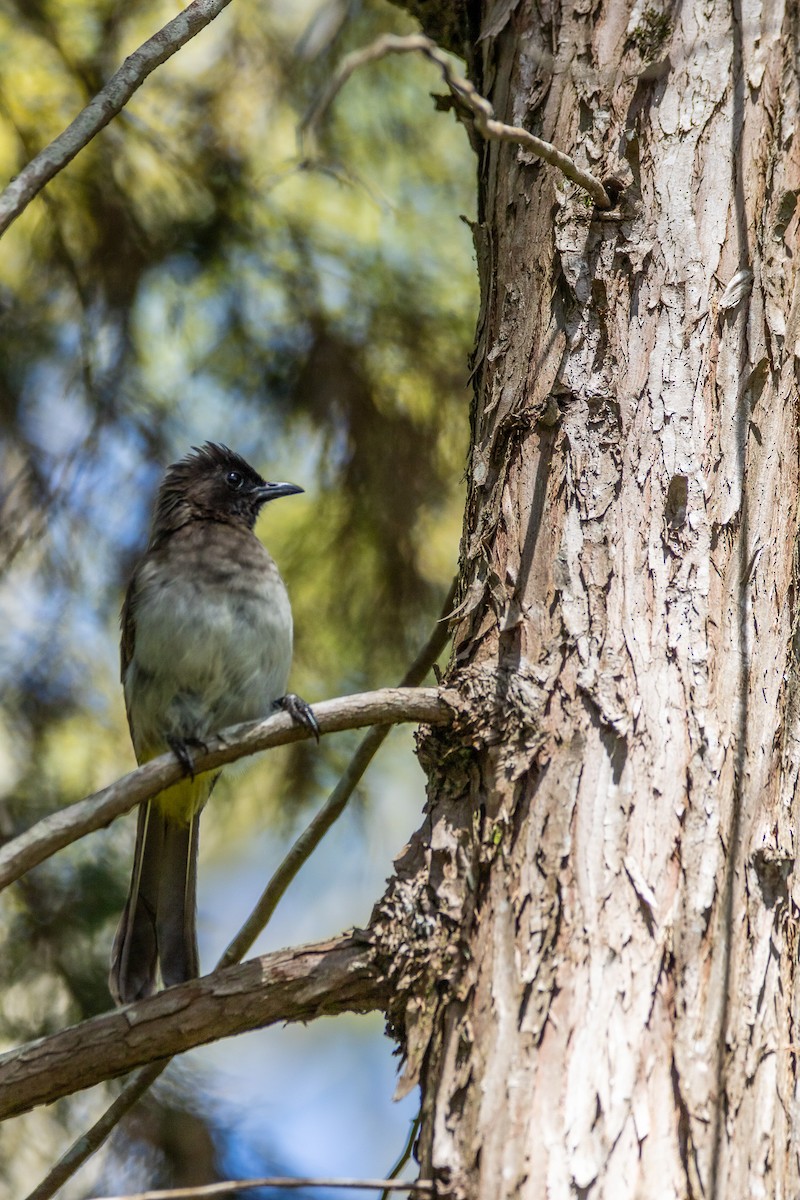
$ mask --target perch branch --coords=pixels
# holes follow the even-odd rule
[[[105,826],[113,819],[180,779],[184,772],[174,755],[170,752],[151,761],[97,793],[43,819],[0,849],[0,890],[59,850],[90,832]],[[314,706],[321,733],[329,733],[366,725],[408,722],[446,723],[450,718],[450,708],[435,688],[387,688],[326,701]],[[207,751],[195,757],[195,769],[200,773],[272,747],[309,737],[309,731],[297,725],[288,714],[280,713],[263,721],[234,726],[206,740]]]

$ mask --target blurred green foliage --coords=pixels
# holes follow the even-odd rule
[[[260,529],[289,584],[297,624],[293,689],[312,700],[395,681],[435,618],[456,564],[468,424],[467,361],[477,301],[469,232],[459,215],[473,216],[473,170],[465,135],[450,117],[436,113],[428,93],[439,86],[433,68],[408,56],[386,60],[353,77],[310,146],[298,147],[297,126],[343,54],[384,32],[414,29],[405,14],[383,2],[237,0],[213,24],[150,78],[124,111],[30,206],[0,243],[0,837],[9,838],[42,815],[110,781],[133,765],[118,683],[116,618],[127,575],[146,538],[150,501],[164,466],[206,438],[225,441],[271,478],[292,478],[307,494],[276,507]],[[0,912],[4,976],[0,984],[0,1035],[7,1042],[38,1035],[107,1007],[106,959],[126,886],[131,832],[120,824],[48,862],[4,895]],[[131,51],[178,11],[175,4],[153,0],[0,0],[0,177],[9,178],[72,118]],[[248,820],[266,821],[263,795],[308,800],[333,782],[348,748],[340,741],[314,753],[304,746],[248,768],[229,789],[238,803],[220,805],[210,845],[244,836]],[[41,1173],[66,1129],[80,1129],[89,1109],[73,1103],[34,1119],[39,1155],[9,1155],[0,1140],[0,1162],[12,1196]]]

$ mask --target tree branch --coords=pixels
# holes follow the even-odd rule
[[[149,75],[215,19],[231,0],[194,0],[188,6],[129,56],[102,89],[77,116],[68,127],[26,165],[0,195],[0,236],[50,180],[65,166],[117,115]]]
[[[263,1177],[265,1178],[219,1182],[214,1184],[158,1190],[115,1197],[98,1198],[98,1200],[214,1200],[218,1197],[236,1197],[240,1191],[262,1188],[289,1189],[309,1188],[377,1190],[382,1189],[383,1193],[396,1192],[408,1192],[414,1194],[435,1195],[437,1186],[432,1180],[401,1181],[392,1179],[353,1179],[341,1178],[331,1179],[307,1177]]]
[[[387,987],[374,965],[372,951],[364,935],[352,933],[315,945],[272,953],[162,991],[157,995],[94,1018],[0,1056],[0,1121],[150,1063],[227,1036],[281,1022],[307,1021],[324,1015],[381,1010],[387,1002]]]
[[[593,174],[582,168],[569,156],[523,128],[508,125],[496,120],[491,102],[479,94],[471,82],[455,73],[446,53],[425,35],[402,36],[386,34],[366,46],[345,56],[323,93],[302,122],[300,134],[313,131],[341,89],[353,73],[363,66],[392,54],[419,52],[438,66],[451,94],[472,113],[476,129],[486,139],[510,141],[519,145],[554,167],[588,193],[599,209],[611,209],[612,201],[603,185]]]
[[[86,834],[107,825],[112,820],[181,778],[185,772],[170,752],[151,761],[97,793],[45,818],[0,849],[0,890],[53,854]],[[322,734],[368,725],[408,722],[446,723],[450,720],[451,710],[436,688],[387,688],[326,701],[313,707]],[[234,726],[207,740],[207,752],[195,756],[196,773],[219,768],[225,764],[269,748],[312,736],[305,728],[296,724],[288,714],[281,713],[262,721]]]

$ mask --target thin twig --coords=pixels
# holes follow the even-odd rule
[[[0,890],[58,851],[91,831],[104,827],[113,819],[181,779],[185,771],[171,751],[154,759],[95,794],[44,818],[0,849]],[[435,688],[387,688],[322,702],[313,707],[321,733],[329,733],[376,723],[426,722],[443,723],[450,718],[450,710]],[[262,721],[238,725],[206,739],[206,750],[194,757],[195,772],[199,774],[263,750],[312,736],[306,727],[297,725],[288,714],[281,713]]]
[[[100,1148],[122,1119],[160,1076],[172,1060],[168,1058],[142,1068],[130,1076],[116,1099],[88,1131],[76,1140],[69,1149],[54,1165],[38,1186],[28,1195],[27,1200],[50,1200],[79,1168],[86,1161]]]
[[[193,0],[190,4],[129,56],[102,89],[63,131],[25,166],[0,195],[0,236],[50,180],[80,152],[123,108],[149,75],[215,19],[229,4],[231,0]]]
[[[590,172],[582,168],[569,156],[523,128],[504,124],[496,119],[491,103],[479,94],[471,82],[456,74],[446,53],[430,39],[422,35],[401,36],[386,34],[365,47],[346,55],[319,99],[302,122],[300,133],[312,133],[343,86],[356,70],[391,54],[420,53],[438,66],[452,95],[471,111],[476,129],[485,138],[516,143],[554,167],[589,194],[599,209],[611,209],[612,202],[602,183]]]
[[[128,1079],[116,1100],[85,1134],[76,1140],[26,1200],[49,1200],[103,1144],[123,1117],[159,1077],[170,1061],[164,1060],[141,1069]],[[421,683],[444,649],[449,636],[447,620],[452,610],[456,586],[454,580],[445,599],[441,614],[427,642],[405,674],[403,684],[411,688]],[[275,904],[267,898],[271,888],[278,889],[280,879],[285,878],[284,890],[302,864],[296,842],[268,885],[256,908],[263,909]],[[363,763],[361,774],[385,737],[389,727],[384,725],[372,728],[357,749],[346,774],[353,768],[353,762]],[[251,943],[244,936],[245,929],[253,937],[253,922],[250,918],[220,959],[218,967],[234,962],[234,948],[241,939],[245,954]],[[331,804],[338,790],[338,784],[327,803],[311,823],[310,829]],[[286,864],[289,859],[296,865],[291,875]],[[320,706],[315,706],[315,714],[319,720]],[[309,836],[306,846],[313,840]]]
[[[411,1159],[415,1141],[419,1132],[421,1121],[421,1108],[411,1123],[408,1136],[400,1155],[389,1173],[386,1184],[383,1189],[380,1200],[388,1200],[391,1189],[388,1182],[395,1180],[400,1173]]]
[[[260,1179],[229,1181],[208,1185],[142,1192],[118,1197],[97,1198],[97,1200],[213,1200],[217,1197],[229,1196],[241,1190],[270,1187],[275,1188],[294,1189],[307,1187],[373,1190],[382,1189],[386,1192],[409,1192],[430,1195],[435,1194],[436,1184],[429,1180],[406,1181],[373,1179],[264,1177]]]
[[[222,955],[219,965],[224,966],[240,961],[251,947],[268,922],[285,891],[328,831],[342,814],[354,790],[389,731],[390,725],[373,725],[357,747],[347,767],[325,803],[309,824],[297,838],[273,875],[248,919]],[[401,688],[415,688],[426,676],[446,645],[449,635],[446,619],[452,608],[456,584],[454,579],[444,603],[441,614],[429,639],[407,671],[401,683]]]

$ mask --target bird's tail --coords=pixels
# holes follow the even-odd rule
[[[156,990],[158,965],[165,987],[198,976],[199,964],[196,931],[196,875],[199,815],[215,779],[206,776],[193,781],[195,788],[201,785],[203,794],[186,821],[166,812],[159,797],[139,807],[134,863],[129,894],[113,943],[109,985],[116,1004],[125,1004],[152,994]]]

